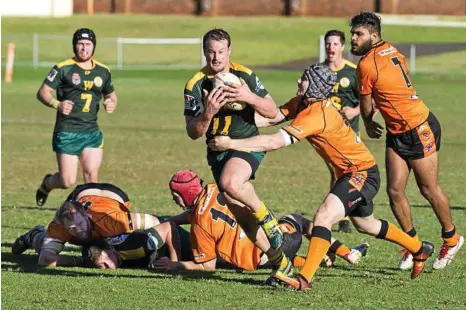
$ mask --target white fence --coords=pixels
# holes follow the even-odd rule
[[[95,55],[96,59],[108,65],[113,69],[184,69],[199,68],[205,65],[205,60],[202,49],[202,38],[102,38],[98,37]],[[2,40],[2,50],[10,42],[15,43],[17,59],[15,66],[49,67],[60,61],[72,56],[72,37],[40,34],[35,34],[31,36],[23,35],[3,35]],[[4,65],[4,56],[2,56],[2,65]]]

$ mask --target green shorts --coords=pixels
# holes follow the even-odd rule
[[[85,148],[99,148],[103,149],[104,143],[103,133],[99,130],[95,131],[82,133],[64,132],[55,132],[53,136],[52,146],[54,152],[61,154],[75,155],[79,156]]]
[[[228,160],[234,157],[241,158],[248,162],[252,169],[252,173],[250,177],[250,181],[255,178],[255,173],[259,167],[266,153],[264,152],[247,152],[232,150],[222,152],[208,152],[207,157],[208,163],[211,168],[212,173],[215,180],[218,185],[223,168]]]

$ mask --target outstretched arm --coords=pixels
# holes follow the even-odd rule
[[[195,270],[212,271],[216,271],[216,264],[217,258],[215,258],[206,262],[201,263],[197,263],[194,261],[181,261],[175,262],[171,261],[166,257],[161,257],[160,259],[156,260],[152,266],[155,270]]]
[[[257,112],[255,114],[255,122],[257,127],[260,128],[268,127],[276,125],[283,123],[286,119],[284,115],[280,112],[278,108],[277,109],[276,117],[272,119],[264,117]]]
[[[252,137],[245,139],[231,139],[225,136],[218,136],[213,139],[209,141],[209,147],[213,150],[220,151],[224,151],[230,149],[238,150],[248,152],[256,152],[271,151],[279,149],[291,144],[287,142],[287,134],[281,130],[275,134],[267,135],[260,135]]]

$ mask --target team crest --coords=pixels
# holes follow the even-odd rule
[[[350,85],[350,81],[347,77],[343,77],[342,80],[341,78],[339,84],[343,87],[345,88],[349,86]]]
[[[423,133],[423,139],[427,141],[428,140],[430,139],[430,134],[428,133]]]
[[[94,83],[96,87],[101,87],[103,83],[103,81],[101,77],[98,76],[94,78]]]
[[[360,185],[363,183],[363,177],[360,173],[356,173],[354,174],[353,174],[352,178],[351,178],[354,183],[355,184],[359,186]]]
[[[81,79],[79,73],[73,73],[72,78],[72,83],[75,85],[79,85],[81,83]]]

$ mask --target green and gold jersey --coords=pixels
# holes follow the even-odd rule
[[[54,132],[88,132],[98,130],[97,119],[97,114],[99,110],[99,103],[103,96],[112,93],[114,89],[109,68],[96,60],[93,60],[93,68],[86,70],[79,66],[75,60],[71,58],[55,65],[44,80],[44,84],[56,90],[58,101],[69,100],[75,103],[69,115],[64,115],[57,111],[56,121],[55,125]]]
[[[332,91],[330,98],[334,106],[339,110],[344,107],[348,106],[353,108],[358,106],[359,102],[357,90],[356,69],[356,65],[346,60],[343,60],[343,67],[337,70],[333,69],[331,70],[337,73],[337,82]],[[359,114],[350,123],[350,125],[357,134],[359,131]]]
[[[244,109],[240,111],[234,111],[225,109],[221,109],[212,120],[206,135],[207,141],[213,137],[219,135],[227,135],[232,138],[245,138],[258,135],[258,130],[254,118],[255,110],[247,104]],[[204,110],[203,88],[209,92],[213,90],[213,76],[209,75],[205,66],[204,68],[193,76],[187,83],[184,90],[184,98],[185,102],[184,115],[187,116],[198,117]],[[255,73],[250,69],[239,64],[230,62],[229,68],[229,72],[241,78],[245,81],[252,92],[261,97],[265,97],[268,93]]]
[[[115,251],[121,263],[121,267],[137,267],[142,268],[147,267],[154,262],[158,255],[158,250],[163,247],[164,243],[157,231],[153,227],[145,230],[136,230],[128,234],[123,234],[116,237],[106,239],[111,249]]]

